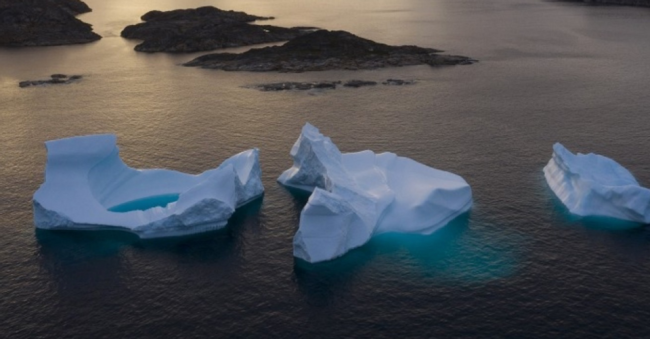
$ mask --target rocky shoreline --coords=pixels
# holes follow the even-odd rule
[[[358,70],[419,65],[441,66],[473,64],[476,60],[463,56],[441,54],[441,50],[410,45],[392,46],[365,39],[345,31],[320,30],[313,27],[302,27],[286,28],[268,25],[256,25],[251,22],[275,19],[231,10],[227,11],[209,6],[193,9],[183,9],[168,11],[149,11],[141,17],[144,22],[125,27],[121,33],[123,38],[143,40],[135,47],[135,51],[152,53],[157,52],[186,53],[283,41],[288,41],[284,45],[250,49],[243,53],[215,53],[204,55],[187,62],[183,66],[230,71],[271,72],[298,72],[340,70]],[[75,16],[92,10],[80,0],[0,0],[0,46],[46,46],[85,43],[102,38],[93,32],[91,25],[79,21]],[[330,83],[290,83],[270,84],[283,89],[334,88],[342,82]],[[67,83],[81,77],[53,77],[49,80],[23,81],[19,86],[26,87],[37,85]],[[357,80],[342,85],[348,87],[374,86],[376,82]],[[383,84],[394,85],[411,84],[407,81],[389,79]]]
[[[250,50],[241,54],[225,53],[219,53],[204,55],[184,64],[184,66],[229,71],[274,72],[303,72],[312,71],[372,69],[426,64],[431,66],[462,65],[472,64],[477,61],[467,57],[439,54],[443,51],[415,46],[391,46],[364,39],[345,31],[336,31],[318,30],[291,40],[283,45]]]
[[[79,20],[74,16],[92,11],[86,4],[79,0],[0,0],[0,46],[13,47],[48,46],[90,43],[102,38],[92,31],[92,26]]]
[[[650,0],[561,0],[567,2],[580,2],[588,4],[599,5],[612,5],[627,6],[650,7]]]
[[[186,9],[163,12],[159,11],[151,11],[142,16],[143,23],[128,26],[121,32],[121,36],[128,39],[138,39],[144,41],[135,47],[135,51],[151,53],[157,52],[188,53],[274,42],[290,40],[299,36],[309,33],[312,28],[305,27],[287,28],[268,25],[252,25],[250,22],[275,19],[271,17],[262,17],[234,11],[226,11],[213,7],[202,7],[194,9]]]

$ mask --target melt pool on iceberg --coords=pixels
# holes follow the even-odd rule
[[[629,171],[612,159],[598,154],[573,154],[560,143],[555,143],[553,147],[553,153],[550,160],[543,170],[547,183],[555,194],[569,210],[570,212],[579,216],[601,216],[642,223],[650,223],[650,190],[641,186]]]
[[[290,151],[294,161],[293,167],[285,171],[277,180],[283,185],[312,193],[300,216],[299,228],[294,237],[294,256],[312,263],[329,260],[341,256],[352,249],[363,245],[374,235],[391,232],[429,234],[442,227],[461,214],[469,210],[472,204],[472,190],[463,178],[457,175],[429,167],[410,159],[389,152],[377,154],[369,150],[351,153],[341,153],[328,137],[323,136],[318,129],[307,123],[303,128],[300,136]]]
[[[197,175],[193,175],[165,169],[153,169],[141,170],[128,167],[120,158],[115,135],[106,134],[74,137],[46,142],[47,160],[45,171],[45,181],[33,195],[34,220],[36,228],[47,229],[101,230],[112,229],[130,231],[143,238],[174,236],[197,233],[224,227],[235,209],[261,196],[264,190],[261,180],[258,149],[251,149],[237,154],[226,160],[218,167]]]

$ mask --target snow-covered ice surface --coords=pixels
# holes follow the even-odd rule
[[[33,199],[35,227],[46,229],[65,229],[88,230],[118,229],[132,232],[143,238],[165,237],[197,233],[224,227],[235,209],[263,195],[258,149],[247,150],[224,161],[218,168],[194,175],[163,169],[138,170],[129,167],[120,159],[115,135],[90,135],[50,141],[46,142],[47,154],[45,181],[35,193]]]
[[[650,190],[640,186],[632,174],[625,168],[612,159],[596,154],[573,154],[560,143],[554,143],[552,157],[543,170],[548,184],[555,194],[572,213],[581,216],[594,216],[609,217],[641,223],[650,223]]]
[[[323,136],[315,126],[306,124],[290,152],[295,164],[277,179],[283,185],[312,193],[301,214],[299,228],[294,238],[294,256],[313,263],[332,259],[341,256],[350,250],[363,245],[374,235],[391,232],[429,234],[440,228],[459,215],[469,210],[472,204],[472,195],[470,187],[462,177],[426,166],[408,158],[399,157],[393,153],[376,154],[370,150],[342,154],[328,137]]]

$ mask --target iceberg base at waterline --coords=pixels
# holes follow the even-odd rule
[[[294,161],[293,167],[285,171],[278,179],[282,185],[312,193],[301,213],[299,228],[294,237],[294,256],[312,263],[330,260],[343,255],[352,249],[363,245],[374,235],[393,232],[422,234],[429,235],[472,207],[472,190],[463,178],[457,175],[429,167],[408,158],[400,157],[393,153],[375,153],[369,150],[351,153],[341,153],[331,139],[322,135],[313,125],[306,124],[290,153]]]
[[[47,154],[45,181],[35,193],[33,198],[34,220],[36,228],[56,230],[122,230],[132,232],[143,238],[152,238],[185,235],[208,231],[224,227],[236,209],[262,196],[264,191],[261,179],[258,149],[252,149],[239,153],[224,161],[220,166],[197,175],[188,174],[166,169],[155,169],[139,170],[128,167],[120,158],[115,135],[106,134],[74,137],[46,142]]]
[[[572,214],[582,217],[605,217],[646,224],[650,223],[650,190],[641,186],[630,172],[617,162],[607,157],[593,153],[585,154],[573,154],[560,143],[556,143],[553,147],[553,153],[550,160],[543,170],[546,181],[551,189]]]

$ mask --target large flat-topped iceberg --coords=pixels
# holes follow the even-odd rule
[[[196,233],[224,227],[235,209],[261,196],[263,189],[257,149],[247,150],[226,160],[218,167],[197,175],[192,175],[165,169],[138,170],[129,167],[120,159],[115,135],[91,135],[50,141],[46,142],[47,158],[44,182],[33,196],[34,218],[36,227],[44,229],[70,229],[87,230],[116,229],[130,231],[143,238],[174,236]]]
[[[290,152],[295,164],[277,179],[283,185],[312,193],[301,214],[299,228],[294,238],[294,256],[313,263],[332,259],[366,243],[373,235],[391,232],[429,234],[440,228],[459,215],[469,210],[472,204],[472,195],[470,187],[462,177],[426,166],[408,158],[399,157],[393,153],[375,153],[369,150],[342,154],[328,137],[323,136],[315,126],[306,124]]]
[[[642,187],[628,170],[612,159],[596,154],[573,154],[560,143],[556,143],[553,147],[553,156],[543,170],[547,183],[556,195],[572,213],[581,216],[601,216],[642,223],[650,223],[650,190]]]

